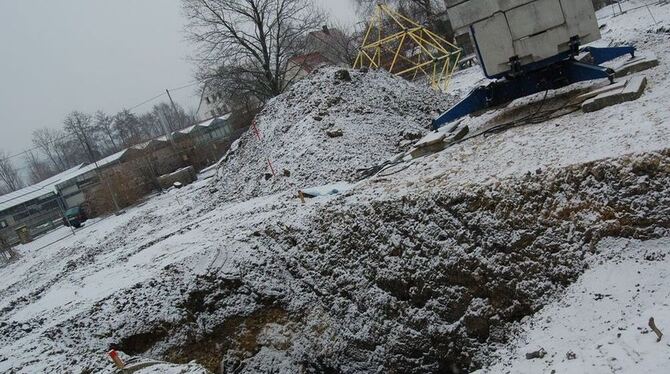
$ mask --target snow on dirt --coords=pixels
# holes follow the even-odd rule
[[[606,44],[629,41],[659,57],[662,65],[641,73],[649,78],[649,89],[641,99],[588,114],[579,113],[470,140],[447,150],[415,160],[358,183],[340,194],[308,199],[304,205],[295,195],[296,189],[358,179],[357,169],[369,167],[404,149],[428,127],[433,114],[450,100],[379,72],[350,71],[352,82],[335,78],[335,69],[323,69],[268,105],[258,121],[261,143],[250,131],[221,163],[216,178],[155,196],[124,213],[84,227],[71,237],[62,229],[16,250],[21,258],[0,268],[0,373],[117,373],[104,354],[109,348],[163,363],[138,373],[270,372],[279,373],[312,372],[466,372],[488,366],[488,372],[567,372],[590,368],[628,372],[658,372],[660,358],[667,357],[667,339],[656,344],[644,325],[652,315],[664,332],[667,327],[667,279],[670,220],[670,107],[668,11],[668,6],[651,6],[659,25],[652,25],[641,8],[613,18],[600,11]],[[461,92],[482,79],[475,68],[458,74],[454,88]],[[548,352],[544,359],[526,360],[524,354],[542,347]],[[269,157],[279,176],[267,179]],[[577,358],[563,361],[569,343]],[[625,7],[645,3],[630,0]]]
[[[225,200],[250,198],[276,192],[314,186],[336,181],[351,181],[357,179],[359,170],[371,167],[404,149],[426,132],[432,119],[449,106],[449,96],[434,91],[427,87],[416,85],[382,71],[339,70],[331,67],[325,67],[313,73],[283,94],[269,102],[256,121],[260,142],[254,130],[245,134],[221,163],[218,177],[220,189]],[[269,162],[277,175],[273,178]],[[337,76],[345,73],[350,79]]]
[[[422,180],[421,188],[450,187],[461,188],[470,184],[492,181],[508,176],[544,169],[632,153],[664,149],[670,142],[670,93],[670,34],[663,30],[670,25],[670,5],[650,5],[658,24],[652,22],[646,7],[638,8],[646,3],[642,1],[627,1],[624,6],[628,9],[635,9],[613,18],[609,7],[599,11],[600,23],[606,26],[603,32],[603,39],[595,44],[603,46],[629,44],[636,46],[638,54],[656,54],[661,65],[634,75],[647,77],[649,84],[643,96],[638,100],[610,107],[591,113],[576,112],[539,123],[513,128],[498,134],[479,136],[453,146],[444,151],[412,161],[409,165],[403,165],[398,178],[393,179],[391,183],[378,183],[386,193],[396,191],[400,194],[406,193],[403,183],[397,183],[397,179],[407,180],[415,188],[415,179]],[[544,92],[530,97],[517,100],[503,108],[478,116],[465,118],[462,123],[469,126],[472,132],[494,119],[531,103],[542,106]],[[547,94],[547,100],[586,87],[604,85],[608,82],[597,81],[572,86]],[[624,57],[611,64],[616,65],[628,57]],[[473,80],[482,78],[473,73]]]
[[[667,371],[670,360],[670,341],[666,338],[657,341],[657,337],[649,327],[649,319],[653,318],[663,332],[670,331],[670,269],[668,262],[670,239],[664,238],[659,240],[645,241],[618,239],[608,239],[599,245],[600,256],[593,259],[591,267],[555,301],[531,318],[524,321],[514,342],[496,355],[501,357],[501,362],[479,373],[508,373],[523,374],[556,372],[561,373],[662,373]],[[546,357],[527,360],[525,354],[542,350],[546,351]]]

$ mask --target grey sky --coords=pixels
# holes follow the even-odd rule
[[[184,22],[178,0],[0,0],[0,150],[17,153],[31,146],[30,141],[32,130],[43,127],[59,127],[66,114],[73,110],[92,112],[99,109],[113,114],[124,107],[131,107],[162,92],[166,88],[180,87],[193,81],[191,64],[186,60],[191,48],[184,40],[183,28]],[[315,0],[339,21],[348,24],[355,18],[351,0]],[[193,88],[175,92],[174,99],[185,107],[198,105]],[[151,103],[137,109],[138,113],[149,108]]]

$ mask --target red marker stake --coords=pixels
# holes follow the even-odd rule
[[[261,137],[260,132],[257,127],[256,125],[256,121],[254,120],[251,125],[255,135],[256,135],[257,139],[260,143],[261,140]],[[268,158],[266,158],[268,165],[271,171],[273,177],[276,177],[276,174],[274,168],[270,159]]]
[[[125,368],[125,364],[121,358],[119,356],[117,351],[115,350],[109,350],[108,355],[114,363],[118,369],[123,369]]]

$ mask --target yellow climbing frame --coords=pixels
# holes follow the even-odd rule
[[[418,23],[404,16],[385,4],[378,4],[372,17],[357,57],[354,64],[354,68],[366,67],[387,70],[395,75],[414,80],[420,73],[429,78],[433,88],[446,91],[461,56],[461,49]],[[389,30],[393,32],[384,32]]]

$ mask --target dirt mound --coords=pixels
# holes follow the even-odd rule
[[[439,190],[384,200],[358,199],[354,205],[335,200],[315,215],[314,224],[308,227],[276,227],[264,232],[273,241],[280,241],[271,248],[285,248],[276,255],[296,279],[295,289],[311,290],[316,296],[308,308],[328,311],[328,326],[319,338],[304,332],[287,354],[290,358],[305,355],[339,372],[467,372],[484,364],[489,349],[506,341],[511,326],[535,312],[584,272],[597,243],[604,237],[651,239],[670,234],[669,188],[670,174],[670,152],[659,153],[594,162],[563,169],[535,172],[494,185],[476,186],[464,191],[445,191]],[[336,336],[338,341],[327,343],[328,336]],[[327,355],[319,354],[325,343]],[[306,353],[295,349],[314,348]]]
[[[301,219],[287,221],[281,217],[264,219],[245,240],[251,245],[270,249],[260,265],[246,265],[231,279],[220,274],[192,279],[179,271],[183,264],[164,269],[159,281],[151,280],[102,302],[96,312],[49,331],[55,341],[77,341],[77,337],[117,342],[132,353],[184,363],[194,359],[211,370],[221,365],[234,372],[340,372],[349,373],[386,372],[421,373],[467,372],[485,364],[491,349],[506,342],[511,328],[524,317],[532,315],[584,272],[598,242],[605,237],[651,239],[670,234],[670,150],[582,164],[561,169],[540,171],[494,184],[473,186],[469,190],[449,191],[434,189],[397,198],[380,199],[358,194],[356,202],[342,203],[351,196],[344,195],[312,210],[302,205],[286,214]],[[148,304],[147,292],[151,293],[152,306]]]
[[[261,141],[251,129],[233,146],[221,163],[218,175],[218,187],[224,200],[251,198],[287,190],[294,190],[343,180],[350,181],[356,178],[358,170],[368,168],[391,157],[425,134],[433,118],[448,106],[449,96],[413,84],[382,71],[365,72],[332,68],[322,68],[296,84],[286,93],[270,101],[256,120]],[[267,160],[272,163],[273,174]]]

